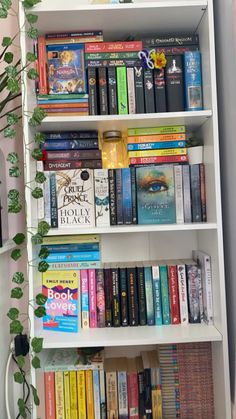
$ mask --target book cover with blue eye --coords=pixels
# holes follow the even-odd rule
[[[70,94],[87,93],[86,86],[86,77],[84,61],[84,48],[83,44],[64,44],[62,45],[47,45],[46,49],[48,65],[48,74],[49,94]]]
[[[170,224],[176,222],[176,212],[175,203],[173,165],[167,165],[165,166],[152,166],[140,167],[136,169],[137,202],[138,216],[138,224]]]

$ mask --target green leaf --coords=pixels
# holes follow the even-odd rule
[[[15,189],[11,189],[10,191],[9,189],[8,195],[8,199],[15,202],[16,201],[18,200],[20,196],[19,191]]]
[[[9,78],[7,82],[7,88],[12,94],[16,94],[19,93],[20,89],[20,86],[18,80],[17,80],[13,78]]]
[[[7,10],[6,10],[2,8],[0,8],[0,18],[3,19],[7,18],[8,14]]]
[[[27,72],[27,75],[30,80],[34,80],[38,78],[38,74],[36,70],[32,68]]]
[[[35,199],[39,199],[43,197],[43,189],[39,187],[35,187],[33,191],[32,190],[31,194]]]
[[[21,2],[23,3],[22,4],[25,9],[29,9],[33,7],[40,2],[42,1],[40,0],[25,0]]]
[[[24,367],[25,363],[25,359],[23,355],[20,355],[16,357],[17,364],[20,369],[22,369]]]
[[[35,148],[32,152],[31,156],[36,160],[39,160],[43,158],[43,153],[41,149],[37,148]]]
[[[42,236],[47,235],[47,233],[48,233],[50,229],[50,225],[45,221],[41,221],[40,223],[39,221],[38,228],[38,233]]]
[[[40,402],[37,392],[36,388],[31,384],[30,385],[30,386],[32,390],[32,392],[34,403],[36,406],[39,406]]]
[[[39,32],[36,28],[32,27],[30,27],[30,28],[27,32],[27,36],[31,39],[37,39],[38,35],[39,37]]]
[[[38,256],[39,256],[40,259],[46,259],[48,256],[50,252],[49,251],[46,247],[42,248],[41,249]]]
[[[40,293],[36,295],[36,302],[39,306],[43,306],[46,302],[47,301],[47,297],[45,296],[41,293]]]
[[[13,237],[13,240],[17,245],[21,245],[25,240],[25,235],[22,233],[18,233]]]
[[[22,206],[21,203],[17,202],[10,202],[8,205],[8,213],[12,213],[16,214],[20,212],[22,210]]]
[[[20,299],[22,298],[23,294],[23,292],[21,288],[20,287],[16,287],[12,289],[11,292],[11,298]]]
[[[23,399],[19,398],[17,402],[19,409],[19,414],[25,419],[27,418],[26,405]]]
[[[35,127],[41,124],[42,120],[46,117],[46,113],[43,108],[38,107],[34,109],[32,117],[29,120],[29,125],[33,127]]]
[[[17,153],[15,152],[10,152],[8,155],[6,160],[12,164],[15,164],[19,162],[19,158]]]
[[[2,47],[7,47],[11,45],[12,43],[12,39],[9,37],[3,37],[2,43]]]
[[[38,233],[34,234],[31,238],[31,240],[32,244],[37,245],[42,244],[43,242],[43,237]]]
[[[35,358],[34,356],[31,362],[32,366],[36,369],[40,368],[41,366],[40,360],[39,357],[35,356]]]
[[[43,347],[43,338],[39,338],[35,337],[31,340],[31,344],[32,350],[36,353],[40,353],[42,351]]]
[[[17,75],[17,70],[15,66],[11,65],[5,67],[5,71],[8,77],[14,79]]]
[[[26,13],[26,18],[29,23],[32,24],[36,23],[38,19],[38,16],[34,14],[29,14],[31,13],[27,14]]]
[[[21,334],[23,331],[23,327],[20,321],[18,320],[13,320],[10,324],[10,334]]]
[[[16,134],[16,130],[11,127],[8,127],[4,129],[3,134],[5,138],[9,138],[12,139],[14,138]]]
[[[6,52],[4,55],[4,61],[8,64],[12,63],[14,56],[12,52]]]
[[[27,52],[26,57],[27,61],[29,62],[33,62],[37,60],[37,59],[36,55],[30,52]]]
[[[7,116],[7,123],[10,125],[15,125],[19,120],[19,118],[17,114],[13,113],[8,113]]]
[[[7,10],[9,10],[11,8],[12,4],[11,0],[0,0],[0,3],[3,8]]]
[[[45,141],[45,135],[43,133],[37,132],[34,136],[34,140],[36,144],[40,144],[39,145],[44,143]]]
[[[10,177],[14,177],[16,178],[20,177],[21,173],[21,171],[18,166],[13,166],[9,168],[9,175]]]
[[[39,308],[38,306],[38,308],[34,310],[34,313],[37,318],[41,318],[46,315],[46,311],[45,307],[40,306]]]
[[[13,274],[12,281],[13,282],[20,285],[21,284],[24,282],[24,274],[21,272],[16,272]]]
[[[20,372],[15,372],[14,375],[14,381],[17,383],[22,384],[24,381],[24,375]]]
[[[36,182],[42,184],[46,181],[46,178],[43,172],[36,172],[35,181]]]
[[[15,261],[17,261],[21,256],[21,250],[19,249],[14,249],[11,253],[11,258]]]
[[[18,319],[19,314],[19,310],[16,308],[10,308],[8,311],[7,315],[10,320],[14,320]]]
[[[48,270],[49,266],[49,265],[48,263],[44,261],[40,261],[38,265],[38,271],[41,272],[46,272]]]

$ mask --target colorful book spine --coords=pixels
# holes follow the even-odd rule
[[[121,170],[122,176],[122,198],[123,218],[123,223],[126,224],[132,224],[132,201],[131,180],[131,173],[129,168],[124,168]]]
[[[100,405],[101,419],[106,419],[106,399],[105,382],[105,375],[104,370],[100,370],[99,373],[100,391]]]
[[[118,67],[116,68],[117,82],[117,91],[118,109],[118,113],[119,115],[123,115],[128,114],[128,106],[127,87],[127,83],[126,68],[124,67]]]
[[[87,160],[67,161],[44,161],[43,163],[45,172],[46,171],[59,171],[64,170],[79,169],[84,168],[97,169],[101,169],[102,167],[102,160],[97,160],[85,159]]]
[[[83,371],[77,371],[77,382],[78,402],[78,411],[79,419],[87,419],[86,410],[86,386],[85,375],[85,371],[81,370]]]
[[[199,286],[198,269],[197,265],[188,265],[186,266],[187,272],[187,281],[189,308],[189,322],[192,323],[200,323],[200,312],[199,291]]]
[[[98,251],[94,251],[86,252],[88,251],[84,251],[82,252],[61,253],[52,253],[48,255],[45,259],[47,263],[67,262],[67,261],[71,262],[90,261],[96,261],[100,260],[100,252]]]
[[[137,157],[146,157],[165,156],[169,156],[186,155],[187,153],[187,149],[185,148],[172,148],[172,149],[144,150],[134,151],[130,151],[128,154],[130,158]]]
[[[70,399],[70,383],[69,378],[70,380],[69,371],[65,371],[63,372],[64,380],[64,393],[65,411],[65,419],[70,419],[71,417]]]
[[[155,325],[154,310],[153,292],[152,275],[151,267],[144,267],[144,275],[145,287],[146,303],[147,321],[147,325]]]
[[[128,104],[129,114],[136,114],[136,104],[135,93],[134,74],[134,68],[129,68],[131,67],[127,68],[127,80],[128,98]]]
[[[170,318],[169,298],[168,286],[168,282],[167,267],[164,265],[160,265],[159,267],[161,283],[161,296],[162,308],[163,324],[165,325],[169,325],[171,321]]]
[[[185,325],[189,323],[188,304],[187,286],[186,277],[186,272],[185,265],[180,264],[182,265],[177,265],[178,282],[179,300],[180,312],[180,316],[181,324]]]
[[[89,327],[92,328],[96,328],[97,326],[97,316],[96,297],[96,280],[95,269],[90,269],[88,270],[89,288]]]
[[[117,223],[117,219],[116,200],[116,173],[114,169],[108,169],[108,173],[109,189],[109,195],[110,215],[110,224],[112,225],[116,225]]]
[[[201,222],[202,220],[201,200],[200,191],[200,178],[199,165],[197,164],[193,164],[195,165],[190,165],[190,178],[191,192],[192,212],[192,222]]]
[[[87,73],[88,81],[89,103],[89,115],[98,115],[98,102],[97,93],[98,95],[97,88],[97,69],[95,68],[88,68],[88,75]]]
[[[155,324],[160,326],[163,322],[162,317],[161,295],[161,283],[160,279],[159,266],[155,265],[157,266],[152,266],[152,270],[153,288],[154,304],[154,308]]]
[[[115,327],[119,327],[121,322],[120,315],[120,298],[119,283],[118,268],[111,268],[112,284],[112,308],[113,326]]]
[[[44,211],[44,196],[38,199],[37,200],[37,209],[38,219],[44,219],[45,216]],[[43,172],[43,163],[42,161],[38,161],[37,160],[36,165],[37,172]],[[41,187],[41,185],[37,185],[40,187]]]
[[[184,222],[186,223],[190,223],[192,222],[191,205],[191,197],[190,178],[190,172],[189,165],[183,165],[182,169],[183,177],[183,194],[184,214]]]
[[[202,217],[202,221],[205,222],[207,221],[206,201],[206,192],[205,173],[205,167],[203,163],[202,162],[199,166],[200,174],[200,195],[201,203]]]
[[[144,273],[144,268],[142,267],[137,267],[137,277],[138,291],[139,311],[139,324],[142,326],[147,324],[147,319],[146,300],[145,282]]]
[[[167,112],[166,93],[166,89],[165,74],[164,69],[155,69],[154,72],[154,82],[155,102],[155,110],[157,113],[162,112]]]
[[[93,370],[93,391],[94,409],[94,419],[101,419],[100,404],[100,390],[99,375],[99,371],[97,370]]]
[[[198,51],[188,51],[184,53],[184,68],[185,72],[184,76],[185,84],[185,97],[186,111],[194,111],[203,109],[202,90],[201,62],[201,53]]]
[[[43,186],[44,188],[44,193],[43,191],[44,199],[44,219],[50,226],[51,224],[51,202],[50,183],[50,173],[46,171],[44,171],[44,174],[46,179]],[[45,167],[44,165],[44,170],[46,170]]]
[[[100,268],[100,261],[83,261],[81,262],[66,262],[50,263],[49,266],[48,271],[56,271],[65,270],[65,271],[69,270],[88,269],[96,269]]]
[[[134,52],[111,52],[107,53],[107,52],[85,54],[85,59],[88,60],[108,60],[115,59],[117,60],[127,58],[138,58],[138,54],[135,50]]]
[[[174,141],[170,142],[153,142],[147,143],[149,142],[141,143],[130,143],[127,145],[127,149],[128,151],[145,150],[151,150],[167,148],[183,148],[186,146],[186,142],[184,141]]]
[[[129,418],[132,418],[139,419],[139,408],[138,393],[139,395],[138,386],[138,377],[136,372],[128,372],[127,375],[128,398],[128,406]]]
[[[134,81],[135,89],[136,109],[136,113],[138,114],[142,113],[141,114],[145,112],[144,103],[144,84],[143,73],[144,69],[143,68],[138,66],[134,66]]]
[[[119,271],[119,275],[120,285],[119,283],[120,289],[120,303],[121,321],[121,325],[124,326],[128,326],[128,302],[127,285],[126,268],[120,268]]]
[[[97,327],[105,327],[105,295],[104,286],[105,288],[104,279],[104,271],[101,269],[97,270],[96,271],[96,291],[97,311]]]
[[[109,192],[108,173],[108,169],[94,169],[94,178],[95,208],[96,226],[110,226],[110,222],[109,199]]]
[[[137,206],[136,189],[136,175],[135,168],[133,167],[130,168],[131,180],[131,188],[132,206],[132,224],[137,224]]]
[[[119,225],[123,224],[124,220],[123,219],[123,209],[122,202],[123,198],[122,189],[122,169],[117,169],[115,170],[116,176],[115,174],[116,180],[116,191],[115,189],[116,197],[116,215],[117,225]]]
[[[138,301],[137,280],[136,273],[136,269],[134,268],[128,267],[127,270],[127,280],[128,296],[129,306],[128,304],[129,314],[129,325],[132,326],[138,326],[139,321],[138,312],[139,314]]]
[[[104,275],[105,295],[105,323],[106,327],[112,327],[113,324],[112,319],[112,282],[111,273],[110,269],[104,269]]]
[[[108,91],[107,84],[107,76],[106,69],[105,67],[102,67],[98,68],[98,75],[99,95],[99,114],[102,115],[108,115],[108,94],[107,89]]]
[[[184,223],[184,212],[183,193],[183,180],[182,167],[181,165],[178,165],[174,166],[174,173],[175,191],[175,195],[176,215],[176,224],[180,224]]]
[[[45,397],[45,411],[46,419],[56,419],[56,414],[55,395],[55,376],[54,372],[44,372],[44,379],[45,393],[48,397]]]
[[[159,164],[178,163],[187,163],[188,159],[187,155],[171,155],[170,156],[166,156],[146,157],[135,157],[129,158],[129,164],[132,165],[140,165]]]
[[[106,375],[106,386],[107,406],[107,419],[118,419],[118,409],[117,388],[117,379],[116,372],[107,372]]]
[[[111,115],[115,115],[118,113],[117,102],[117,87],[116,72],[116,68],[114,67],[109,67],[108,70],[108,94],[109,114]]]
[[[79,32],[70,32],[54,33],[46,34],[45,37],[47,39],[56,39],[73,38],[80,37],[97,36],[101,36],[103,35],[102,31],[93,31],[85,32],[87,31],[83,31]]]
[[[81,325],[83,329],[88,329],[89,327],[89,304],[88,285],[88,271],[85,269],[81,269],[80,273],[81,289]]]
[[[91,139],[92,140],[58,140],[60,141],[55,140],[47,141],[42,145],[41,149],[46,150],[71,150],[75,149],[79,150],[88,149],[98,149],[98,141],[96,138],[95,140]],[[43,164],[42,161],[41,164]]]
[[[57,199],[56,180],[56,176],[54,172],[53,171],[50,175],[50,200],[51,218],[51,227],[54,228],[58,228],[58,218]]]
[[[51,253],[62,253],[69,252],[67,253],[74,252],[99,251],[99,243],[79,243],[75,244],[70,243],[66,244],[54,244],[42,245],[41,248],[46,249]]]
[[[130,67],[140,66],[140,60],[135,58],[125,58],[123,59],[115,59],[95,60],[87,60],[86,63],[87,68],[94,67],[94,68],[98,68],[102,67],[109,68],[109,67],[116,68],[120,66],[124,66],[125,68]]]
[[[118,398],[118,402],[119,418],[122,419],[128,419],[128,392],[127,379],[127,375],[125,371],[118,371],[117,374],[117,378]]]
[[[45,50],[46,52],[45,37],[43,36],[39,36],[38,39],[38,60],[39,80],[39,94],[47,94],[48,92],[47,78],[46,63],[46,55]]]
[[[85,372],[86,390],[86,399],[87,415],[87,419],[93,419],[95,418],[94,413],[94,407],[93,388],[93,371],[91,370],[86,370]]]
[[[134,144],[155,143],[159,142],[163,143],[168,142],[175,142],[173,143],[179,142],[186,141],[186,135],[182,133],[179,133],[175,134],[161,134],[135,135],[131,135],[127,137],[127,143],[130,144]]]
[[[171,324],[178,324],[180,323],[179,304],[178,285],[177,270],[175,265],[168,265],[168,276],[169,294],[170,310]]]
[[[70,391],[70,411],[71,419],[76,419],[78,418],[77,399],[77,384],[76,371],[70,371],[69,373]]]
[[[145,112],[148,113],[155,113],[155,108],[154,89],[153,72],[151,69],[147,68],[148,69],[144,69],[144,88],[145,108]]]
[[[65,419],[65,411],[64,402],[65,404],[64,397],[64,387],[63,372],[61,371],[56,371],[55,374],[55,397],[56,415],[56,419]]]
[[[117,42],[87,43],[85,46],[85,54],[92,53],[100,53],[119,52],[125,52],[140,51],[142,48],[142,42],[140,41],[130,41],[128,42]]]
[[[132,128],[128,129],[128,136],[138,136],[151,135],[170,134],[174,134],[185,133],[185,125],[173,125],[169,126],[164,126],[145,128]]]
[[[81,244],[90,244],[99,243],[99,235],[95,234],[88,234],[84,235],[79,235],[75,236],[71,235],[63,236],[44,236],[43,239],[43,245],[54,245]]]
[[[167,55],[167,62],[165,70],[166,78],[167,105],[168,111],[171,112],[179,112],[185,110],[184,101],[184,95],[183,72],[183,63],[181,55]]]

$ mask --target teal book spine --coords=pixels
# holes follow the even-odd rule
[[[153,325],[155,324],[154,313],[154,308],[153,293],[152,274],[151,267],[144,267],[145,288],[146,300],[147,321],[148,326],[149,325]]]
[[[163,323],[164,325],[168,325],[171,323],[170,318],[169,296],[168,285],[168,279],[167,268],[164,264],[163,266],[159,266],[160,275],[161,285],[161,297],[162,309]]]
[[[53,171],[50,175],[50,198],[51,216],[51,227],[54,228],[58,228],[58,213],[57,198],[56,181],[56,177],[54,172]]]
[[[153,289],[154,299],[154,304],[155,324],[158,325],[162,325],[163,323],[162,314],[161,295],[161,284],[160,279],[159,266],[152,266]]]

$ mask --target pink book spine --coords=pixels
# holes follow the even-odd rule
[[[45,419],[56,419],[56,415],[55,396],[55,383],[54,372],[46,372],[44,373],[45,393]]]
[[[81,324],[82,328],[86,329],[89,328],[89,304],[88,287],[89,289],[88,282],[88,272],[85,268],[80,271],[81,291]]]
[[[129,372],[131,373],[127,373],[128,395],[128,401],[129,419],[133,418],[138,419],[139,419],[139,409],[138,390],[138,377],[136,372]]]
[[[89,314],[90,328],[96,328],[97,326],[97,319],[96,300],[96,278],[95,269],[90,269],[88,270],[89,282]]]

